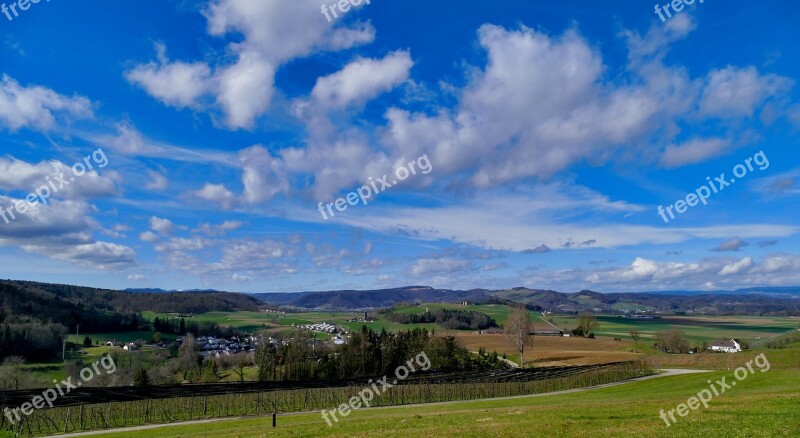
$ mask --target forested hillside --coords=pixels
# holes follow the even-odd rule
[[[10,356],[21,356],[31,360],[52,358],[60,352],[63,335],[68,332],[74,333],[79,324],[81,333],[121,332],[138,330],[146,324],[141,315],[142,311],[194,313],[213,311],[257,310],[262,303],[252,297],[240,294],[217,292],[151,293],[131,293],[66,285],[13,281],[0,281],[0,359]]]
[[[48,293],[60,299],[91,308],[117,312],[130,313],[149,311],[160,313],[180,312],[185,313],[201,313],[211,311],[234,311],[243,310],[254,311],[264,304],[254,297],[245,294],[221,292],[179,292],[157,293],[137,293],[58,284],[52,284],[32,282],[4,281],[0,283],[9,284],[27,290]]]

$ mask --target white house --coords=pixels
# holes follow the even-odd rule
[[[730,353],[734,353],[742,351],[741,345],[739,339],[732,339],[728,341],[727,340],[717,341],[711,344],[710,350],[713,351]]]

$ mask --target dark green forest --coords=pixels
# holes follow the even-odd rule
[[[475,311],[466,311],[443,309],[437,309],[432,312],[428,311],[419,314],[411,313],[399,313],[391,309],[382,312],[389,321],[405,324],[435,323],[446,329],[455,330],[481,330],[492,327],[497,327],[496,321],[484,313]]]

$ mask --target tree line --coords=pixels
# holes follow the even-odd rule
[[[403,324],[436,323],[446,329],[455,330],[481,330],[492,327],[497,327],[496,321],[485,313],[474,311],[466,311],[445,309],[439,308],[432,312],[428,310],[422,313],[401,313],[391,309],[381,312],[390,321]]]
[[[187,323],[186,318],[163,318],[155,317],[152,323],[153,329],[157,332],[184,336],[190,333],[197,336],[208,336],[229,338],[240,334],[233,328],[228,326],[222,327],[216,323],[205,321],[201,322],[191,321]]]

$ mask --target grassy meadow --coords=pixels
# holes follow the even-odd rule
[[[271,417],[252,418],[182,426],[170,426],[151,430],[94,435],[98,437],[137,438],[142,437],[176,438],[186,436],[224,438],[268,436],[273,437],[317,437],[322,436],[345,437],[409,437],[454,436],[478,437],[493,436],[542,436],[555,437],[600,436],[627,437],[791,437],[800,435],[800,381],[795,370],[772,369],[764,374],[756,369],[755,373],[725,393],[711,400],[706,410],[702,406],[668,427],[659,416],[660,410],[668,411],[708,386],[707,380],[731,376],[730,372],[715,372],[664,377],[571,394],[461,402],[393,408],[374,408],[357,410],[332,427],[328,427],[318,413],[279,416],[277,429],[271,429]]]

